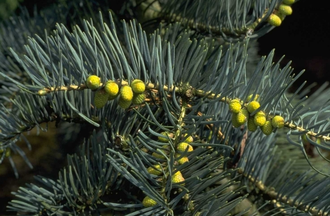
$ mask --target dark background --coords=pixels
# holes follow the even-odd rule
[[[315,2],[306,0],[302,0],[292,5],[293,13],[291,16],[287,16],[281,26],[275,28],[275,29],[258,40],[260,45],[259,52],[261,55],[265,55],[269,53],[271,49],[275,48],[275,53],[277,60],[284,55],[286,56],[282,64],[285,64],[292,59],[292,67],[296,70],[293,70],[297,73],[305,68],[306,71],[303,76],[295,83],[294,88],[298,88],[303,81],[307,80],[309,85],[310,84],[317,81],[319,86],[326,81],[330,81],[330,30],[329,17],[330,9],[319,1]]]

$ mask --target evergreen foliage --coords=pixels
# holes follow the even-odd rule
[[[263,57],[254,56],[256,45],[254,40],[276,27],[270,17],[275,15],[283,22],[286,14],[282,14],[282,1],[254,0],[241,1],[223,0],[186,1],[168,0],[125,0],[118,6],[111,6],[110,1],[62,1],[50,6],[55,12],[50,15],[45,8],[31,17],[25,12],[3,21],[0,25],[0,163],[8,159],[17,178],[20,171],[15,165],[12,154],[20,154],[30,169],[33,165],[16,141],[23,139],[31,147],[23,133],[34,128],[45,130],[41,123],[70,122],[72,126],[60,129],[68,138],[62,142],[72,143],[77,133],[73,128],[77,125],[90,125],[76,153],[67,156],[67,165],[59,172],[57,180],[36,175],[37,183],[28,183],[12,193],[16,196],[7,206],[8,211],[24,215],[247,215],[328,215],[330,210],[329,145],[329,118],[330,106],[325,85],[309,98],[305,97],[309,88],[304,84],[293,94],[288,94],[288,89],[301,75],[303,71],[294,74],[289,64],[281,68],[280,61],[273,63],[274,51]],[[90,85],[85,82],[92,75],[97,78],[97,85]],[[112,90],[108,83],[117,83],[114,96],[109,94]],[[129,100],[122,101],[130,88]],[[307,146],[313,149],[313,157],[308,153]],[[97,98],[101,91],[102,98]]]

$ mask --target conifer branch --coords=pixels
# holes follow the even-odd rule
[[[255,207],[255,214],[260,212],[274,199],[276,214],[290,207],[297,212],[301,210],[313,214],[327,214],[330,185],[329,178],[320,179],[304,170],[313,166],[304,160],[306,165],[292,177],[295,164],[290,158],[300,150],[305,154],[303,135],[318,150],[322,148],[329,150],[329,122],[323,117],[329,113],[329,104],[316,105],[310,110],[304,109],[302,100],[296,104],[292,103],[302,88],[288,99],[286,93],[288,89],[301,75],[291,76],[293,70],[289,64],[283,67],[273,62],[274,51],[260,59],[253,69],[249,69],[248,38],[259,37],[274,27],[268,24],[270,15],[279,14],[278,7],[283,1],[233,1],[157,0],[162,7],[153,14],[167,22],[179,22],[164,29],[161,27],[149,36],[136,21],[124,22],[119,28],[111,14],[108,21],[103,21],[103,16],[90,15],[93,21],[84,21],[70,30],[68,23],[56,24],[56,31],[44,37],[35,36],[17,47],[5,50],[15,62],[0,67],[0,74],[4,80],[0,84],[0,92],[12,93],[7,88],[15,89],[15,98],[5,97],[10,106],[0,106],[0,161],[7,157],[13,163],[7,151],[16,151],[22,155],[15,143],[23,131],[39,126],[40,122],[79,120],[79,123],[88,122],[97,127],[91,136],[83,135],[86,140],[79,150],[79,154],[68,156],[68,164],[60,173],[56,181],[41,177],[42,187],[31,184],[20,188],[15,194],[16,198],[9,205],[8,209],[25,214],[100,214],[99,208],[107,207],[110,214],[143,215],[233,215],[240,205],[256,193],[259,200],[266,199],[261,205],[250,203],[249,207]],[[278,153],[275,137],[281,132],[283,126],[288,129],[287,138],[292,145],[300,148],[296,151],[286,151],[289,160]],[[260,112],[268,124],[277,117],[271,130],[249,128],[246,120]],[[220,45],[217,40],[203,39],[194,33],[217,34],[232,42]],[[241,116],[239,124],[235,124],[233,116]],[[127,5],[149,1],[127,1]],[[238,214],[242,215],[248,210],[240,208]],[[25,78],[14,74],[19,70]],[[92,11],[93,7],[87,4],[86,9]],[[323,161],[330,163],[324,156]],[[298,137],[297,142],[291,136]],[[258,95],[260,100],[254,99]]]
[[[239,5],[235,9],[231,8],[234,4],[230,1],[226,1],[216,4],[209,4],[212,2],[206,1],[199,3],[193,2],[177,4],[177,5],[172,1],[162,1],[156,2],[144,1],[141,6],[142,10],[145,11],[147,19],[155,19],[160,18],[167,23],[179,22],[182,26],[187,27],[199,33],[204,33],[222,37],[226,40],[232,41],[235,39],[254,38],[259,37],[271,30],[275,26],[269,25],[260,26],[263,22],[268,21],[269,16],[273,13],[277,13],[279,1],[264,2],[250,1],[238,4]],[[215,17],[213,18],[204,18],[201,11],[208,13],[210,17]],[[232,14],[227,13],[231,9],[236,12]],[[245,13],[244,23],[240,18]],[[252,10],[251,14],[247,14],[248,10]]]
[[[221,94],[216,94],[210,91],[206,92],[200,89],[196,89],[191,86],[185,86],[187,85],[179,86],[174,86],[169,87],[168,85],[163,85],[162,88],[165,91],[170,92],[174,91],[185,97],[189,98],[198,97],[210,99],[216,99],[221,102],[227,103],[228,105],[233,98],[225,97],[221,98]],[[60,91],[83,90],[88,89],[86,84],[79,85],[75,85],[65,86],[46,88],[40,89],[37,94],[43,96],[49,93]],[[318,135],[318,133],[308,130],[295,124],[290,121],[284,122],[284,126],[290,129],[299,131],[300,132],[306,132],[305,134],[316,138],[320,138],[325,141],[330,141],[330,136],[322,135]],[[146,90],[152,90],[157,94],[159,88],[159,84],[155,84],[150,82],[146,84]],[[116,81],[121,86],[127,85],[129,84],[126,80]],[[244,106],[248,106],[248,102],[244,102]],[[265,114],[272,118],[274,115]],[[146,101],[151,101],[150,99],[146,98]],[[100,85],[101,86],[105,85],[102,82]],[[170,95],[167,96],[171,97]]]
[[[195,22],[195,20],[181,17],[181,15],[174,14],[170,15],[166,15],[162,17],[166,22],[173,23],[179,22],[180,23],[185,24],[191,29],[196,31],[200,33],[204,32],[207,33],[211,32],[210,33],[215,36],[221,36],[225,35],[226,37],[224,38],[230,37],[231,39],[234,37],[243,38],[254,37],[252,36],[255,30],[262,22],[263,20],[264,22],[267,14],[269,17],[269,12],[268,14],[269,9],[266,9],[264,13],[262,14],[260,18],[259,18],[251,24],[240,29],[239,28],[229,29],[228,27],[224,27],[220,28],[219,26],[213,26],[202,23]],[[156,17],[160,14],[156,13],[153,15]]]
[[[282,208],[282,204],[291,206],[302,211],[306,213],[310,213],[311,215],[316,216],[328,215],[329,213],[330,212],[325,212],[321,209],[317,209],[315,206],[307,204],[307,205],[303,202],[300,203],[295,201],[296,200],[290,197],[280,195],[279,193],[275,191],[275,189],[271,187],[267,187],[263,182],[251,176],[246,174],[243,169],[237,169],[238,173],[241,174],[248,179],[248,180],[251,184],[255,185],[256,189],[257,187],[259,191],[265,195],[263,197],[270,200],[276,207],[280,209],[281,212],[286,214],[287,212]]]

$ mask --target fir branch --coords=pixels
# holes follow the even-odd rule
[[[277,150],[276,146],[269,144],[270,138],[267,143],[264,139],[261,146],[260,144],[248,142],[241,160],[238,165],[238,173],[243,174],[243,180],[249,189],[250,190],[256,190],[256,193],[263,193],[265,199],[273,202],[275,208],[277,208],[282,212],[288,213],[296,210],[309,213],[313,215],[321,215],[328,214],[321,209],[327,209],[328,204],[324,203],[322,199],[327,199],[326,196],[313,196],[313,191],[317,194],[319,184],[323,187],[328,184],[329,178],[325,177],[321,178],[317,172],[306,171],[309,167],[308,163],[303,158],[297,148],[288,150],[289,146],[280,151],[287,152],[287,155]],[[300,172],[298,172],[302,162],[304,162]],[[249,141],[255,140],[255,137],[251,138]],[[252,145],[258,145],[257,149]],[[276,167],[281,167],[281,169],[276,169]],[[291,211],[288,207],[292,207]]]
[[[76,26],[72,32],[63,24],[58,24],[54,33],[44,38],[37,36],[30,38],[23,51],[11,49],[11,54],[24,70],[29,79],[29,84],[3,70],[1,74],[12,87],[23,90],[11,102],[11,108],[2,106],[0,110],[0,129],[1,161],[7,156],[7,149],[15,150],[24,156],[15,145],[22,132],[36,126],[41,122],[82,120],[100,126],[80,149],[79,153],[68,157],[68,164],[60,173],[56,181],[40,177],[43,186],[30,185],[20,188],[8,209],[28,214],[99,214],[104,206],[111,214],[140,215],[177,215],[208,214],[227,215],[239,210],[240,214],[250,211],[272,213],[288,211],[327,214],[328,204],[329,178],[321,178],[300,169],[293,177],[292,170],[299,165],[287,158],[288,154],[297,155],[297,151],[289,151],[283,158],[276,150],[275,137],[281,129],[273,130],[272,135],[266,136],[259,131],[249,132],[247,126],[233,127],[231,112],[228,105],[233,99],[240,100],[244,109],[251,100],[247,97],[259,95],[260,107],[249,113],[252,117],[258,111],[264,111],[269,119],[276,115],[284,116],[288,140],[307,156],[302,135],[317,149],[329,149],[327,142],[330,123],[322,118],[328,113],[329,107],[327,103],[307,111],[303,107],[303,100],[295,104],[291,103],[297,96],[300,90],[288,99],[285,92],[302,75],[292,76],[292,69],[289,63],[281,69],[280,62],[273,63],[274,52],[260,59],[253,72],[247,71],[248,54],[248,40],[233,44],[226,44],[221,47],[213,41],[193,39],[191,32],[181,32],[180,23],[169,27],[165,30],[160,29],[149,35],[134,21],[117,27],[111,15],[109,25],[104,23],[100,14],[99,21],[84,21],[81,27]],[[252,1],[238,4],[235,11],[235,2],[224,1],[216,3],[223,9],[218,11],[208,0],[206,9],[219,18],[221,28],[228,27],[227,37],[234,39],[241,28],[267,18],[280,1],[257,1],[253,8]],[[131,85],[133,79],[142,79],[146,85],[146,99],[142,104],[125,109],[119,108],[117,99],[107,103],[103,108],[96,108],[92,101],[96,95],[84,83],[90,74],[99,76],[103,82],[99,88],[103,88],[105,80],[115,80],[120,86]],[[187,8],[184,15],[195,17],[200,3],[166,1],[172,4],[174,12],[189,3],[192,8]],[[266,197],[262,204],[252,204],[249,200],[256,193],[261,200],[261,193]],[[271,200],[276,200],[274,209],[267,211]],[[153,207],[143,201],[146,196],[152,200]],[[247,208],[238,208],[244,202],[249,204]],[[308,158],[303,167],[314,160]],[[318,198],[320,188],[326,188]],[[182,152],[181,144],[188,147]],[[321,143],[315,138],[324,138]],[[253,9],[252,15],[246,12]],[[188,136],[194,140],[188,142]]]
[[[281,212],[285,214],[294,213],[293,211],[299,210],[302,212],[308,213],[312,215],[318,216],[323,215],[328,215],[328,212],[325,212],[321,209],[327,209],[328,205],[322,206],[317,206],[316,202],[321,203],[323,202],[318,200],[318,198],[313,196],[309,196],[313,199],[309,199],[303,196],[307,195],[303,192],[295,198],[292,198],[275,191],[274,188],[265,186],[262,181],[257,181],[250,175],[245,174],[243,170],[239,170],[239,173],[243,174],[251,183],[255,185],[255,187],[259,189],[259,193],[263,193],[267,198],[271,200],[275,207],[280,209]],[[317,187],[324,189],[324,186],[329,184],[329,178],[324,178],[323,180],[314,182],[308,186],[305,190],[309,193],[313,190],[320,191]],[[296,184],[302,185],[304,187],[303,185],[308,184],[311,179],[304,179],[304,176],[309,173],[305,173],[300,177],[294,180],[297,182]],[[319,196],[325,199],[327,199],[326,195],[329,190],[324,191],[324,196]],[[288,209],[288,206],[293,207],[290,212]],[[284,192],[284,189],[281,190],[288,195],[288,192]],[[293,187],[292,183],[289,187]],[[304,181],[299,183],[299,180]],[[301,199],[296,199],[299,197]]]
[[[215,4],[213,1],[204,1],[202,6],[200,2],[187,1],[189,2],[179,3],[166,0],[155,3],[155,1],[141,1],[141,5],[139,9],[142,10],[145,15],[144,19],[161,19],[168,23],[178,22],[185,27],[187,27],[199,33],[210,34],[216,36],[220,36],[226,40],[232,41],[235,40],[241,40],[245,38],[254,38],[262,36],[274,28],[272,25],[262,25],[276,9],[280,1],[263,2],[255,1],[249,1],[242,3],[234,3],[231,1],[222,1]],[[227,13],[232,9],[232,13]],[[208,16],[204,16],[204,14],[208,14]]]
[[[89,22],[85,21],[85,34],[78,26],[72,35],[64,26],[57,25],[58,32],[56,36],[47,37],[46,42],[39,38],[30,40],[30,45],[25,47],[29,56],[21,60],[20,55],[13,53],[16,59],[20,62],[34,82],[32,85],[28,86],[18,82],[3,73],[1,74],[26,91],[37,90],[39,94],[52,93],[55,100],[50,100],[51,107],[57,118],[62,119],[68,112],[71,117],[77,115],[98,127],[98,123],[90,120],[93,109],[90,100],[90,91],[77,92],[68,90],[86,90],[86,85],[82,84],[87,76],[87,67],[93,67],[97,70],[96,74],[103,74],[102,78],[109,77],[114,80],[119,79],[118,83],[122,85],[129,84],[132,77],[136,77],[135,71],[145,71],[140,74],[147,82],[147,90],[153,90],[158,96],[160,101],[165,100],[164,105],[168,104],[166,92],[177,93],[177,96],[186,97],[192,101],[191,110],[199,110],[200,104],[194,105],[194,100],[203,98],[211,103],[228,102],[237,95],[242,101],[250,92],[255,82],[253,78],[262,73],[262,82],[259,82],[254,91],[261,94],[261,107],[254,112],[263,109],[270,117],[285,105],[288,101],[283,95],[289,87],[302,73],[292,78],[288,75],[293,71],[288,65],[281,70],[278,63],[273,66],[272,61],[273,53],[262,59],[253,74],[251,79],[245,79],[246,52],[247,44],[231,45],[226,53],[222,54],[221,49],[214,48],[210,56],[208,50],[202,47],[208,45],[202,41],[196,41],[190,42],[187,33],[176,42],[176,46],[162,42],[160,36],[154,35],[149,39],[153,45],[147,48],[145,40],[146,36],[141,29],[132,23],[130,27],[124,23],[123,25],[127,35],[135,35],[135,40],[131,37],[125,37],[126,43],[132,45],[122,46],[117,36],[114,24],[111,24],[111,29],[104,23],[103,28],[103,37]],[[304,130],[308,135],[319,136],[325,140],[330,139],[325,134],[321,136],[292,123],[290,117],[294,116],[295,107],[285,106],[287,110],[281,111],[286,114],[288,119],[286,126],[292,129]],[[111,70],[103,73],[97,65],[103,65],[104,70],[107,64]],[[74,95],[80,95],[84,97],[78,97],[78,101],[74,101]],[[173,103],[180,106],[177,100],[173,98]],[[173,116],[168,108],[166,112],[169,116]],[[101,53],[104,58],[94,58]],[[181,73],[182,70],[191,71],[191,73]],[[54,63],[55,59],[59,60],[59,66]],[[176,120],[170,117],[170,121],[174,124]],[[96,61],[96,67],[92,65],[91,61]],[[32,120],[33,124],[38,124],[38,121]],[[188,118],[197,118],[195,114]],[[82,62],[89,62],[86,66]],[[113,70],[110,62],[115,66]],[[108,106],[115,107],[115,103]],[[214,117],[211,121],[218,121]],[[328,149],[325,145],[319,146]],[[310,143],[317,145],[314,141]],[[327,107],[320,111],[327,110]],[[109,62],[104,60],[109,58]],[[323,124],[327,122],[319,122]]]

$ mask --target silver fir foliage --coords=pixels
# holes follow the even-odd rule
[[[280,61],[274,62],[274,50],[262,57],[253,54],[256,44],[254,40],[275,27],[267,23],[267,18],[276,11],[281,1],[250,0],[246,1],[173,1],[169,0],[149,1],[127,0],[117,9],[109,12],[94,10],[102,5],[111,6],[107,1],[73,1],[60,10],[55,18],[59,22],[45,22],[53,17],[28,17],[24,13],[1,23],[0,45],[0,103],[0,163],[8,159],[17,178],[19,173],[10,154],[20,154],[29,168],[33,167],[25,153],[16,142],[23,138],[30,150],[29,137],[22,134],[34,128],[48,131],[40,124],[69,122],[77,127],[71,128],[66,124],[60,132],[67,136],[66,142],[75,142],[76,132],[87,128],[89,132],[80,140],[76,153],[67,155],[67,165],[59,172],[57,180],[36,175],[37,183],[29,183],[12,193],[16,196],[7,206],[8,211],[26,215],[233,215],[329,215],[330,186],[327,155],[329,150],[329,102],[326,98],[326,84],[315,94],[309,98],[303,98],[308,90],[304,84],[293,94],[288,94],[288,90],[304,71],[294,74],[290,64],[281,67]],[[146,99],[143,104],[122,109],[118,99],[110,101],[100,110],[93,106],[94,92],[86,88],[85,81],[90,74],[98,75],[103,82],[112,79],[123,85],[129,84],[135,79],[142,79],[147,87]],[[232,123],[232,114],[227,103],[232,99],[239,98],[244,102],[250,94],[259,96],[260,107],[268,116],[279,115],[285,117],[285,129],[275,129],[268,137],[259,129],[255,132],[248,131],[246,126],[235,128]],[[177,146],[185,140],[192,135],[192,152],[185,151],[178,156]],[[157,205],[146,207],[142,200],[147,196],[155,201]],[[306,149],[306,142],[312,147],[317,157],[310,158]],[[160,176],[150,173],[149,167],[161,166]],[[184,182],[178,183],[173,180],[179,170],[183,174]],[[32,28],[35,19],[41,23],[42,30]],[[63,15],[64,10],[78,13],[73,17]],[[186,156],[190,162],[181,164],[177,161]],[[16,41],[14,36],[18,29],[23,32]],[[162,142],[158,137],[167,138],[169,142]],[[83,12],[78,11],[84,6]]]

